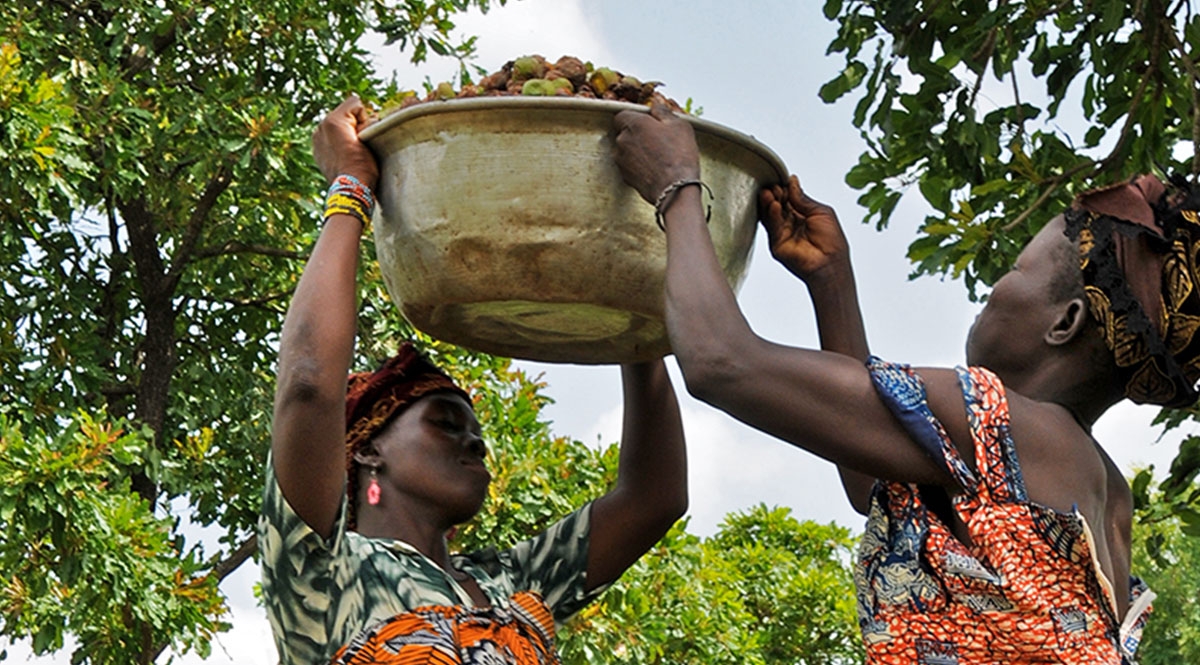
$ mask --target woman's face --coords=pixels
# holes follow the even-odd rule
[[[491,477],[485,463],[487,449],[481,438],[481,429],[470,404],[459,395],[452,393],[434,393],[420,399],[402,412],[373,441],[384,464],[379,480],[384,489],[384,501],[399,500],[396,506],[418,510],[429,510],[454,524],[468,520],[478,512],[485,498]]]
[[[970,330],[967,343],[967,364],[987,367],[1004,377],[1006,371],[1028,369],[1030,359],[1044,347],[1044,338],[1058,317],[1061,304],[1055,294],[1062,290],[1059,281],[1067,278],[1071,257],[1077,255],[1073,244],[1064,234],[1064,219],[1060,216],[1047,224],[1025,247],[1009,272],[995,284],[986,304]]]

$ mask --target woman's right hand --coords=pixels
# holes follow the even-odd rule
[[[813,200],[803,191],[796,176],[792,174],[785,188],[780,185],[764,187],[759,195],[759,212],[761,220],[767,232],[772,255],[792,273],[810,285],[816,280],[836,278],[843,270],[850,270],[849,248],[835,212],[831,207]]]
[[[648,114],[640,111],[622,111],[614,116],[615,140],[615,161],[625,182],[636,189],[646,202],[654,204],[665,189],[673,182],[683,179],[698,179],[700,175],[699,151],[691,124],[675,114],[663,104],[655,103]]]
[[[375,120],[374,115],[357,96],[352,95],[327,114],[315,130],[312,138],[314,158],[328,183],[339,175],[349,175],[356,178],[370,189],[375,190],[379,175],[377,162],[367,146],[359,140],[358,134]]]

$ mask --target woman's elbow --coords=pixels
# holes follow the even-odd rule
[[[681,519],[686,515],[688,508],[688,499],[685,491],[682,495],[663,499],[655,508],[653,512],[653,519],[652,530],[663,535],[668,531]]]
[[[345,373],[335,374],[320,367],[317,363],[310,361],[298,361],[281,367],[277,380],[275,401],[277,408],[291,406],[302,408],[310,408],[321,405],[342,403],[345,399],[343,378]]]
[[[711,350],[700,353],[677,353],[677,358],[687,391],[693,397],[710,405],[719,406],[722,395],[727,394],[731,384],[736,379],[738,364],[732,355]]]
[[[672,506],[670,512],[672,525],[685,516],[689,507],[689,499],[685,490],[682,495]]]
[[[741,322],[708,326],[704,332],[698,332],[694,326],[680,327],[668,317],[672,348],[684,379],[687,392],[697,399],[718,407],[723,395],[727,395],[731,386],[736,383],[748,365],[748,354],[755,353],[760,349],[763,341]]]

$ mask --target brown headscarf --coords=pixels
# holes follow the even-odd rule
[[[1175,192],[1153,175],[1141,175],[1127,182],[1081,194],[1065,215],[1068,237],[1078,241],[1085,290],[1092,314],[1115,361],[1128,398],[1133,401],[1175,407],[1188,407],[1197,400],[1196,382],[1200,377],[1200,338],[1195,334],[1200,325],[1200,225],[1195,197],[1183,182]]]
[[[357,470],[359,465],[354,456],[377,434],[406,408],[424,396],[437,392],[448,392],[460,395],[470,403],[470,396],[444,373],[422,356],[411,343],[405,342],[396,354],[375,371],[349,375],[345,407],[346,421],[345,452],[346,456],[348,507],[347,529],[354,529],[356,525]]]

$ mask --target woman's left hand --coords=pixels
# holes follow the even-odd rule
[[[759,198],[759,214],[767,232],[772,255],[792,273],[807,283],[835,274],[839,268],[849,269],[849,247],[835,212],[832,208],[809,197],[801,187],[797,177],[793,174],[785,187],[778,185],[763,188]]]

